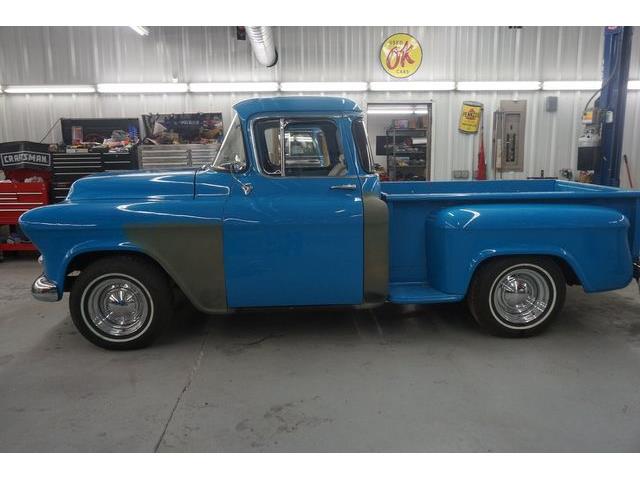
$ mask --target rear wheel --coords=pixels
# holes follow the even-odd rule
[[[561,269],[553,260],[545,257],[504,257],[488,261],[480,266],[473,278],[468,297],[469,308],[477,323],[496,335],[514,337],[530,336],[540,332],[546,328],[554,321],[564,302],[566,291],[566,282]]]
[[[70,298],[70,309],[73,322],[84,337],[93,343],[104,348],[121,350],[145,347],[153,341],[170,319],[172,308],[172,294],[170,285],[164,272],[152,262],[133,256],[122,255],[100,259],[84,269],[72,287]]]

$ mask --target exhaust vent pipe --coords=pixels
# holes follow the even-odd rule
[[[261,64],[267,67],[272,67],[277,63],[278,57],[273,37],[272,27],[268,26],[245,26],[246,32],[251,44],[256,60]]]

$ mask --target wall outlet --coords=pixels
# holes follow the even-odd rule
[[[470,175],[470,174],[469,170],[454,170],[453,169],[452,174],[453,179],[468,179]]]

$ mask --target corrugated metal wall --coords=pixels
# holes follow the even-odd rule
[[[0,84],[94,84],[100,82],[166,82],[175,77],[182,81],[329,81],[352,80],[379,81],[389,79],[378,63],[378,52],[381,42],[392,33],[403,31],[413,34],[423,46],[423,64],[413,78],[418,80],[599,80],[602,54],[602,27],[526,27],[520,30],[501,27],[282,27],[275,29],[280,60],[274,68],[266,69],[252,59],[249,43],[235,40],[235,27],[153,27],[151,36],[142,37],[125,27],[0,27]],[[580,113],[591,92],[468,93],[456,92],[410,93],[369,93],[348,95],[361,103],[409,100],[433,100],[433,179],[449,179],[453,169],[472,169],[474,154],[474,138],[457,133],[457,120],[462,100],[483,101],[488,112],[495,110],[501,99],[520,98],[528,101],[525,171],[521,176],[538,174],[542,168],[549,175],[558,173],[559,168],[575,168]],[[0,95],[0,141],[26,139],[38,141],[58,117],[136,116],[148,112],[222,111],[226,122],[230,119],[231,105],[248,95],[240,94],[103,95],[6,95]],[[640,185],[640,91],[630,91],[628,99],[624,149],[632,162],[634,179]],[[631,79],[640,79],[640,32],[638,28],[631,63]],[[544,112],[545,97],[552,94],[559,95],[559,107],[556,113]]]

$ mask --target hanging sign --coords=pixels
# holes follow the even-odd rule
[[[459,123],[459,129],[460,133],[473,134],[478,133],[482,113],[483,105],[480,103],[468,101],[463,103]]]
[[[403,33],[397,33],[387,38],[383,43],[380,50],[380,62],[385,71],[390,75],[397,78],[405,78],[414,74],[420,66],[422,61],[422,49],[419,43],[413,36]]]
[[[0,143],[0,169],[51,169],[51,155],[49,152],[49,145],[32,142],[12,142]]]

